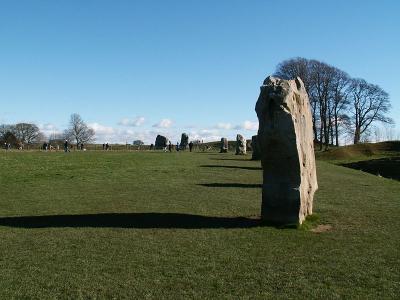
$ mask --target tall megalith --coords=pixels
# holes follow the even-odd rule
[[[309,100],[303,83],[299,77],[293,80],[285,80],[271,76],[266,78],[260,89],[260,94],[255,108],[259,120],[258,141],[260,148],[261,160],[263,171],[262,205],[261,212],[263,220],[275,223],[289,224],[296,223],[301,224],[308,215],[312,214],[314,194],[318,187],[317,182],[313,140],[312,119]]]
[[[169,142],[168,138],[164,136],[160,135],[157,135],[155,142],[155,149],[165,149],[167,146]]]
[[[227,138],[221,138],[220,153],[227,153],[228,151],[228,142]]]
[[[180,148],[182,150],[186,150],[188,147],[189,141],[189,137],[187,133],[182,133],[181,137]]]
[[[244,155],[246,154],[246,150],[247,142],[245,138],[240,134],[237,134],[236,141],[236,155]]]
[[[252,152],[252,160],[260,160],[261,155],[260,150],[260,148],[258,144],[257,135],[253,135],[255,136],[252,136],[251,144]]]

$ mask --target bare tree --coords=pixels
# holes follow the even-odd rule
[[[334,73],[332,87],[332,99],[330,109],[330,114],[333,118],[329,119],[333,121],[334,130],[330,131],[335,138],[335,142],[336,146],[339,146],[339,128],[343,123],[344,125],[347,118],[348,120],[348,116],[346,113],[349,103],[349,95],[350,91],[349,87],[350,83],[350,78],[348,74],[338,68],[334,68]]]
[[[39,129],[37,125],[28,123],[19,123],[14,126],[15,134],[15,135],[20,142],[24,144],[31,144],[38,141],[41,136],[40,130]]]
[[[319,116],[320,122],[320,135],[319,133],[320,151],[325,143],[325,149],[327,149],[329,145],[330,135],[332,124],[331,120],[332,120],[331,112],[330,108],[332,99],[331,97],[331,93],[333,86],[333,81],[335,73],[335,69],[331,66],[325,63],[315,60],[310,61],[311,67],[311,79],[312,85],[315,95],[315,104],[313,105],[318,105]]]
[[[354,135],[354,144],[359,143],[363,134],[366,133],[372,123],[377,121],[392,124],[393,120],[386,115],[391,107],[389,100],[389,95],[382,89],[378,86],[367,82],[363,79],[352,79],[351,84],[351,101],[352,107],[351,111],[352,115],[350,119],[351,124]]]
[[[75,140],[77,146],[82,143],[86,143],[94,141],[95,132],[92,128],[88,127],[79,114],[75,113],[71,115],[70,119],[69,128],[65,131],[65,135],[66,139],[71,140]]]
[[[316,141],[319,141],[321,151],[324,144],[326,150],[330,144],[339,145],[340,135],[345,131],[353,136],[354,143],[360,143],[362,134],[366,135],[371,133],[369,129],[370,125],[376,121],[391,124],[394,122],[385,115],[390,109],[389,95],[379,87],[368,83],[362,79],[351,79],[348,74],[339,69],[319,61],[297,57],[292,59],[286,60],[278,65],[274,75],[284,79],[293,79],[299,76],[304,83],[309,96],[312,112],[314,137]]]
[[[301,78],[304,84],[309,97],[310,102],[312,110],[313,124],[314,138],[316,141],[318,136],[317,132],[318,112],[317,110],[318,104],[318,100],[315,94],[314,84],[312,70],[312,61],[301,57],[297,57],[281,62],[277,67],[274,75],[280,78],[289,80],[297,77]]]
[[[13,134],[14,130],[14,126],[12,125],[5,124],[1,124],[0,127],[0,139],[3,139],[8,132],[12,132]]]

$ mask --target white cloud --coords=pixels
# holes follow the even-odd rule
[[[218,129],[222,129],[227,130],[232,129],[232,125],[229,123],[221,123],[223,122],[216,124],[218,125],[213,126]]]
[[[193,131],[189,133],[189,139],[192,140],[199,140],[204,142],[219,141],[221,138],[221,136],[218,130],[213,130],[204,129],[197,131]]]
[[[95,135],[96,141],[100,143],[105,142],[113,142],[117,140],[115,139],[119,139],[117,130],[112,127],[102,125],[98,123],[90,123],[87,125],[95,131]]]
[[[47,123],[43,124],[38,124],[38,127],[41,132],[46,136],[49,137],[54,135],[61,134],[63,131],[59,129],[56,125],[50,123]]]
[[[87,125],[92,128],[95,131],[96,135],[108,135],[113,134],[115,133],[115,129],[112,127],[102,125],[98,123],[91,123]]]
[[[165,132],[164,128],[161,131],[163,132],[158,132],[150,130],[134,130],[130,128],[122,128],[107,126],[97,123],[91,123],[87,125],[95,130],[95,137],[97,143],[114,143],[125,144],[126,142],[130,144],[135,140],[142,140],[147,144],[154,143],[156,137],[159,133],[167,136],[168,137],[172,136],[169,132]]]
[[[118,123],[119,125],[126,126],[137,127],[141,125],[145,122],[145,118],[141,116],[139,116],[133,119],[125,118],[124,118]]]
[[[252,131],[257,131],[258,129],[258,122],[246,121],[245,121],[240,125],[238,125],[233,128],[238,130],[242,129]]]
[[[172,126],[173,122],[169,119],[162,119],[161,121],[153,125],[153,127],[158,128],[170,128]]]

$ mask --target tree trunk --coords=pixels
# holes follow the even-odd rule
[[[322,151],[323,147],[323,124],[321,121],[320,128],[320,133],[319,146],[319,150]]]
[[[358,144],[360,141],[360,128],[358,127],[356,127],[354,135],[354,144]]]
[[[313,121],[313,126],[314,140],[317,141],[318,141],[318,136],[316,124],[316,104],[314,104],[312,115]]]
[[[338,129],[338,118],[336,109],[335,108],[334,119],[335,135],[335,143],[337,147],[339,146],[339,142]]]

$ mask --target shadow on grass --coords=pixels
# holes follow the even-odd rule
[[[103,213],[99,214],[65,215],[30,216],[4,217],[0,218],[0,226],[4,226],[22,228],[46,228],[69,227],[83,227],[106,228],[137,228],[146,229],[157,228],[170,229],[174,228],[179,229],[197,229],[230,228],[248,228],[266,225],[260,219],[243,217],[216,217],[175,213]]]
[[[231,161],[245,161],[243,162],[251,161],[251,159],[247,159],[246,157],[246,159],[234,158],[210,158],[208,159],[213,160],[226,161],[224,160]]]
[[[379,159],[368,160],[350,163],[340,164],[342,166],[359,170],[384,177],[393,179],[400,180],[400,156],[398,157],[390,157]]]
[[[206,183],[202,184],[198,184],[198,185],[206,187],[210,187],[227,188],[262,188],[262,184],[253,184],[235,183]]]
[[[253,170],[262,170],[262,168],[260,167],[248,167],[236,166],[214,165],[202,165],[199,167],[210,168],[223,168],[236,169]]]

